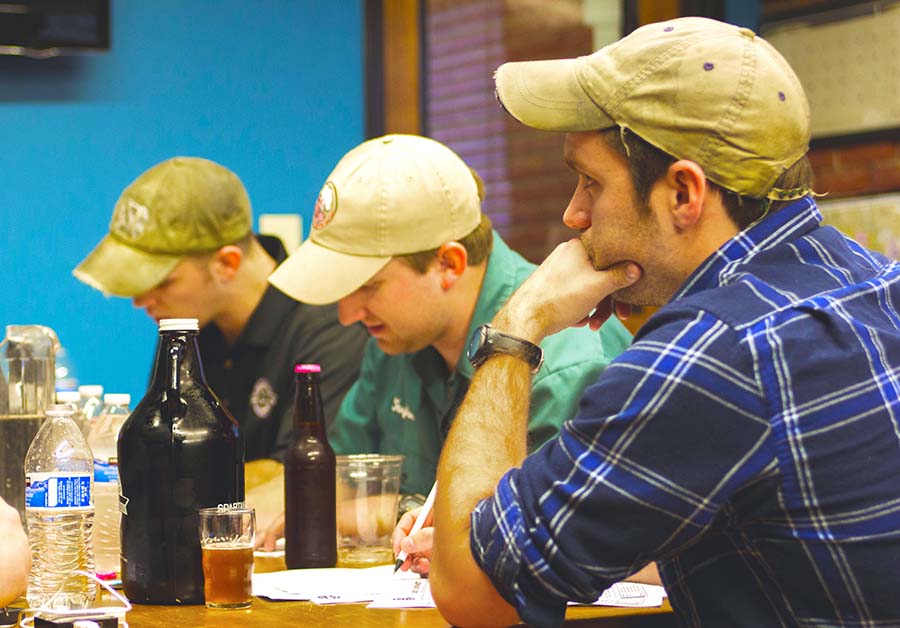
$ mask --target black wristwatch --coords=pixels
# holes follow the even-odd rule
[[[541,347],[529,341],[495,330],[489,323],[477,327],[468,344],[467,351],[467,356],[473,367],[478,367],[494,354],[504,354],[520,358],[526,361],[531,367],[533,375],[539,371],[543,363],[543,351]]]

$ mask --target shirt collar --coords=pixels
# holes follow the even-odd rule
[[[466,351],[469,340],[477,327],[492,320],[500,305],[506,302],[518,285],[516,278],[516,264],[510,259],[514,254],[495,231],[492,232],[493,241],[479,295],[474,308],[462,354],[457,362],[455,371],[467,380],[471,380],[474,374],[474,369],[468,360]],[[442,373],[446,378],[446,367],[443,359],[434,347],[430,346],[410,356],[413,368],[422,373]]]
[[[518,265],[511,260],[513,253],[506,243],[493,231],[493,242],[481,288],[475,306],[466,338],[466,345],[477,327],[484,323],[492,320],[498,309],[498,304],[502,306],[509,298],[518,286],[516,279]],[[467,358],[465,347],[455,369],[467,379],[471,379],[474,374],[474,369]]]
[[[235,343],[235,347],[239,346],[264,347],[273,344],[284,319],[298,303],[272,286],[268,285],[262,298]],[[280,239],[271,236],[256,234],[257,240],[268,254],[279,264],[288,256]]]
[[[742,231],[726,242],[696,269],[679,289],[671,301],[675,301],[713,286],[723,284],[722,280],[738,263],[742,263],[760,253],[787,241],[793,240],[817,227],[822,222],[822,216],[811,196],[807,196],[780,209]]]
[[[287,252],[281,240],[275,236],[260,234],[255,234],[256,239],[270,257],[278,264],[282,263],[287,257]]]

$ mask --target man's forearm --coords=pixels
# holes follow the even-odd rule
[[[521,463],[526,454],[527,426],[531,385],[531,368],[521,359],[501,355],[491,358],[479,368],[472,381],[467,395],[456,416],[441,455],[437,473],[438,489],[435,505],[435,541],[431,572],[432,590],[439,609],[446,619],[457,625],[494,625],[518,621],[515,611],[500,598],[487,576],[475,563],[469,547],[470,514],[480,500],[492,494],[499,480],[505,472]]]
[[[501,477],[511,468],[520,466],[526,455],[527,427],[531,389],[531,367],[525,360],[497,354],[478,368],[444,445],[437,471],[438,488],[434,512],[434,548],[431,566],[431,589],[439,609],[447,620],[459,626],[506,625],[517,621],[516,611],[502,599],[485,573],[479,568],[472,555],[469,542],[470,514],[480,500],[492,495]],[[493,326],[500,331],[540,344],[545,336],[580,322],[597,329],[613,309],[601,307],[615,291],[639,279],[641,271],[634,263],[623,263],[603,271],[595,271],[580,241],[574,239],[559,246],[516,292],[493,320]],[[573,275],[573,269],[580,269],[581,275]]]

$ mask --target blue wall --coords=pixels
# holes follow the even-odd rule
[[[74,279],[70,272],[106,232],[113,206],[123,188],[149,166],[175,155],[196,155],[216,160],[236,171],[247,187],[255,213],[301,213],[307,225],[320,186],[341,155],[364,138],[362,1],[270,0],[261,3],[242,0],[112,0],[111,50],[106,54],[41,60],[0,57],[0,117],[2,124],[0,211],[2,218],[0,331],[8,324],[41,323],[54,328],[73,359],[81,383],[103,383],[107,391],[132,393],[134,407],[146,388],[157,325],[126,299],[105,296]]]

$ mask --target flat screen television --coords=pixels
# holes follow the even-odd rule
[[[8,54],[42,58],[64,55],[108,51],[110,44],[110,0],[0,0],[0,54]]]

